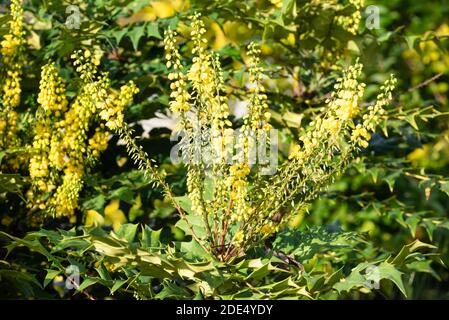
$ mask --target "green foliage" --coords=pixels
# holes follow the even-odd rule
[[[24,298],[55,296],[58,282],[69,280],[68,265],[76,266],[79,270],[80,280],[75,290],[65,292],[64,296],[81,295],[90,299],[103,287],[109,289],[109,295],[122,299],[132,295],[138,298],[169,299],[217,298],[222,299],[310,299],[334,297],[336,293],[366,291],[366,282],[374,280],[364,271],[371,266],[377,266],[380,279],[390,280],[406,295],[403,279],[412,270],[418,272],[433,272],[430,266],[419,265],[423,258],[429,256],[438,261],[433,246],[417,241],[407,245],[395,256],[382,255],[369,262],[363,262],[369,253],[366,242],[353,232],[328,231],[324,228],[315,228],[308,231],[287,230],[281,233],[271,249],[260,247],[243,259],[236,260],[229,264],[217,262],[198,247],[196,241],[164,242],[160,231],[155,231],[146,226],[142,229],[132,224],[124,224],[117,232],[109,234],[100,229],[59,231],[38,231],[29,233],[23,239],[0,233],[7,242],[6,248],[9,262],[3,262],[0,271],[2,278],[8,280],[21,273],[12,290],[1,290],[10,297],[13,293]],[[23,247],[44,257],[31,264],[17,264],[18,259],[24,252]],[[41,290],[51,284],[55,288],[48,293]],[[37,267],[41,270],[35,277],[32,272]]]
[[[1,298],[146,299],[411,299],[448,298],[449,265],[449,144],[448,136],[449,8],[440,1],[367,1],[361,9],[356,7],[357,1],[252,1],[216,0],[161,1],[162,7],[148,0],[123,0],[51,1],[22,1],[26,15],[23,69],[16,135],[22,146],[0,149],[0,243],[6,247],[0,250],[0,294]],[[220,95],[238,106],[248,93],[245,63],[247,43],[254,41],[261,44],[261,63],[267,75],[263,82],[274,128],[279,130],[279,161],[285,163],[295,144],[310,122],[323,108],[335,82],[336,75],[358,57],[364,66],[365,101],[373,102],[381,84],[393,73],[398,80],[398,88],[377,132],[373,134],[368,145],[326,191],[321,190],[316,200],[299,210],[293,210],[288,226],[226,264],[215,261],[192,236],[204,238],[208,235],[200,218],[192,214],[186,183],[186,169],[170,162],[170,132],[173,128],[173,115],[168,111],[170,88],[163,50],[163,31],[169,29],[178,31],[183,65],[189,69],[192,65],[187,18],[194,12],[201,12],[206,25],[206,37],[213,53],[219,53],[226,90]],[[76,49],[88,49],[102,57],[102,70],[108,70],[112,89],[132,79],[141,91],[125,110],[125,120],[133,133],[134,148],[142,147],[155,168],[154,172],[137,171],[119,135],[109,137],[108,148],[85,177],[76,214],[71,218],[49,218],[42,227],[29,218],[42,210],[33,204],[27,161],[40,115],[37,101],[41,68],[52,59],[60,68],[60,75],[68,83],[67,98],[72,101],[79,88],[69,56]],[[365,8],[372,4],[380,9],[380,29],[369,30],[365,24]],[[80,29],[67,29],[66,5],[78,5],[81,13]],[[0,42],[10,31],[11,15],[3,2],[0,6]],[[68,266],[78,266],[81,279],[78,289],[65,289]],[[356,17],[357,12],[362,16],[355,33],[340,22]],[[243,122],[237,113],[230,116],[232,128],[239,128]],[[23,165],[9,166],[13,159],[21,159]],[[162,182],[149,184],[151,174]],[[0,107],[3,112],[4,96],[0,95]],[[148,136],[148,124],[156,124]],[[187,214],[181,220],[178,208]]]

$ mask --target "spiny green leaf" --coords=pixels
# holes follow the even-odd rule
[[[124,35],[128,32],[128,28],[127,27],[123,27],[119,29],[112,32],[112,34],[116,41],[117,45],[119,45]]]
[[[152,230],[149,226],[145,225],[144,229],[142,232],[142,243],[144,247],[149,248],[154,248],[159,247],[161,246],[160,237],[160,236],[162,229],[156,230]]]
[[[392,264],[395,265],[402,265],[410,254],[418,250],[423,248],[432,249],[436,249],[436,247],[432,245],[425,243],[424,243],[417,239],[409,244],[406,245],[402,247],[401,251],[393,258],[388,259],[387,261]]]
[[[398,287],[405,297],[407,297],[406,291],[402,280],[402,273],[395,268],[394,265],[389,263],[385,261],[386,262],[382,262],[378,267],[378,270],[380,275],[380,279],[388,279],[395,283],[397,287]]]
[[[127,33],[127,35],[130,39],[133,45],[134,50],[137,52],[140,39],[144,34],[145,32],[145,26],[143,25],[141,26],[137,26]]]
[[[415,115],[416,114],[412,114],[407,116],[406,115],[405,119],[415,130],[419,130],[419,128],[416,122]]]
[[[110,290],[111,295],[112,295],[118,290],[126,283],[127,283],[127,280],[116,280],[115,279],[114,284]]]
[[[61,273],[59,270],[47,270],[47,273],[44,280],[44,285],[42,286],[46,287],[55,277]]]
[[[134,240],[136,236],[138,225],[139,224],[122,224],[119,229],[116,233],[118,237],[118,238],[126,240],[128,243],[132,243]]]
[[[80,285],[78,289],[80,292],[95,284],[99,282],[100,279],[96,278],[94,278],[88,277],[87,279],[86,277]]]
[[[159,34],[159,30],[157,22],[151,22],[153,23],[149,23],[147,27],[147,36],[150,37],[154,37],[158,39],[162,39],[162,37],[160,33]]]
[[[449,181],[445,181],[441,183],[440,186],[440,190],[447,194],[449,197]]]

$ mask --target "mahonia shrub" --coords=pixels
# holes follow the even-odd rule
[[[26,60],[25,55],[26,44],[24,24],[24,13],[20,1],[14,0],[10,4],[11,16],[9,32],[1,43],[1,53],[2,63],[0,71],[3,76],[0,81],[1,89],[0,147],[8,152],[2,164],[2,170],[24,173],[28,167],[32,186],[26,194],[28,202],[28,213],[39,221],[49,213],[53,217],[65,216],[73,218],[78,207],[79,195],[83,187],[83,178],[93,163],[107,147],[108,131],[120,128],[120,124],[123,120],[123,114],[117,112],[124,106],[114,101],[128,93],[106,89],[111,97],[93,95],[92,91],[100,92],[98,88],[110,86],[107,79],[95,71],[100,59],[89,51],[80,54],[81,58],[75,64],[81,80],[73,86],[77,88],[76,98],[69,97],[65,91],[70,84],[66,83],[58,73],[58,66],[52,61],[42,68],[35,121],[32,125],[34,133],[33,141],[26,141],[18,123],[22,114],[16,111],[21,101],[21,79]],[[235,210],[231,210],[230,216],[235,223],[247,208],[245,195],[248,184],[246,177],[249,166],[239,164],[230,169],[234,178],[228,179],[228,185],[234,179],[237,184],[234,203]],[[256,129],[258,121],[266,121],[264,131],[268,132],[270,127],[267,121],[270,116],[268,110],[267,99],[262,92],[255,94],[253,104],[259,114],[245,120],[245,127],[250,131]],[[225,135],[232,136],[231,124],[227,119],[228,108],[224,97],[220,97],[222,106],[221,112],[216,114],[212,129]],[[360,21],[357,10],[349,15],[339,16],[336,22],[350,32],[351,27],[356,30]],[[202,71],[200,59],[189,71],[189,80],[201,85]],[[189,175],[189,191],[192,199],[196,199],[200,196],[195,185],[199,183],[193,175]],[[209,78],[214,80],[207,85],[213,87],[222,86],[223,81],[211,74]],[[261,75],[254,66],[251,71],[253,80]],[[162,183],[163,175],[154,171],[153,176]],[[219,65],[218,56],[211,57],[211,63]],[[197,205],[199,201],[193,200],[194,210],[203,210]],[[251,143],[250,139],[242,142],[241,148]],[[21,148],[26,151],[17,155],[12,153]],[[109,124],[99,119],[114,118]],[[209,92],[202,89],[198,86],[197,91],[202,94]],[[360,0],[350,4],[358,8]],[[204,41],[204,33],[196,41]],[[261,86],[256,86],[255,91],[261,90]],[[178,108],[186,108],[189,103]],[[216,99],[212,97],[206,99]]]
[[[433,91],[433,81],[443,75],[447,58],[437,40],[445,38],[448,32],[446,24],[435,30],[436,39],[411,36],[399,27],[392,33],[382,20],[383,31],[361,28],[364,0],[256,1],[189,1],[181,10],[179,2],[163,1],[174,12],[162,13],[142,1],[126,1],[117,6],[116,0],[77,2],[82,16],[80,28],[67,32],[60,1],[26,2],[28,26],[24,25],[24,13],[19,0],[11,0],[11,15],[1,16],[0,23],[10,25],[1,44],[0,85],[0,195],[2,212],[0,240],[5,240],[7,256],[0,265],[0,296],[13,297],[16,288],[21,298],[48,297],[49,290],[63,298],[82,294],[89,299],[111,295],[141,299],[192,298],[247,299],[379,297],[371,284],[378,284],[382,297],[421,296],[422,275],[446,279],[438,252],[445,251],[448,226],[444,203],[434,188],[448,194],[449,181],[440,175],[445,161],[416,146],[442,128],[431,121],[432,130],[419,130],[433,108],[413,93],[394,98],[395,108],[387,111],[397,81],[391,76],[371,102],[362,102],[366,96],[374,98],[383,68],[402,68],[396,58],[400,38],[407,39],[409,72],[401,72],[403,85],[412,82],[409,93],[429,84],[439,103],[447,103],[445,77]],[[171,156],[185,166],[167,163],[168,150],[162,151],[154,141],[167,139],[165,134],[152,133],[151,152],[159,155],[160,168],[135,141],[132,128],[148,130],[141,120],[167,104],[179,122],[173,133],[182,138]],[[362,83],[362,63],[343,69],[338,62],[349,61],[350,51],[376,68],[376,73]],[[144,92],[127,112],[129,126],[124,120],[124,110],[138,91],[132,80],[115,90],[112,85],[121,74],[137,80]],[[383,44],[390,38],[394,51],[383,55],[381,64],[374,62],[372,42]],[[71,291],[62,288],[72,266],[80,266],[81,283]],[[15,236],[43,221],[60,229],[32,231],[23,238]],[[99,158],[108,146],[113,132],[122,139],[107,157]],[[121,147],[122,141],[141,171],[130,169]],[[405,162],[429,161],[430,175],[419,165],[411,172]],[[237,103],[246,105],[247,113],[240,120],[231,111]],[[436,76],[425,81],[417,58]],[[183,19],[193,8],[209,16],[205,19],[195,13],[186,25]],[[433,148],[444,156],[447,133]],[[100,71],[100,57],[104,53],[106,66],[112,77]],[[340,77],[330,84],[328,70],[339,70]],[[412,179],[418,179],[425,190],[421,198]],[[75,48],[87,48],[73,53],[73,64],[62,65]],[[169,25],[164,41],[158,31]],[[26,211],[36,224],[21,218]],[[165,46],[165,61],[161,61],[161,47]],[[260,45],[247,42],[262,37]],[[375,133],[380,123],[384,137]],[[422,57],[411,47],[420,47]],[[361,31],[370,38],[360,39]],[[304,218],[310,207],[312,214]],[[32,254],[23,254],[26,247]]]
[[[270,141],[273,136],[269,122],[271,116],[263,83],[263,70],[258,56],[260,51],[254,42],[248,46],[249,63],[247,67],[249,75],[248,110],[241,128],[233,128],[229,116],[229,107],[224,93],[225,83],[218,56],[207,49],[204,24],[199,13],[191,16],[192,64],[190,68],[183,66],[175,31],[168,30],[164,40],[166,51],[166,66],[172,70],[168,77],[171,82],[170,109],[179,116],[179,126],[176,130],[182,131],[181,149],[187,165],[187,183],[189,206],[182,205],[164,181],[164,174],[158,171],[141,148],[137,146],[131,136],[132,132],[125,125],[120,131],[132,157],[167,193],[189,228],[192,235],[205,250],[224,261],[241,255],[273,235],[284,225],[291,213],[302,210],[335,180],[336,175],[340,174],[359,150],[367,147],[370,137],[386,114],[384,108],[391,100],[396,80],[393,76],[382,86],[375,102],[367,107],[361,107],[365,84],[358,82],[362,72],[362,65],[358,63],[344,71],[343,76],[337,80],[334,89],[326,103],[303,131],[295,149],[291,152],[289,160],[276,169],[274,174],[263,173],[263,166],[255,161],[251,154],[255,143]],[[196,216],[200,217],[206,232],[205,238],[197,235],[193,223]],[[209,156],[203,157],[205,150],[209,150]]]

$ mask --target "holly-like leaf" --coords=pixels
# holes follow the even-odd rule
[[[137,26],[130,30],[127,34],[133,45],[134,50],[137,51],[138,49],[139,42],[142,36],[144,35],[145,31],[145,26],[143,25],[141,26]]]
[[[158,24],[155,22],[151,23],[149,23],[146,30],[148,38],[149,37],[154,37],[158,39],[162,39],[162,37],[159,31]]]

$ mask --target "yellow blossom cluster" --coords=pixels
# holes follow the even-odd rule
[[[54,207],[55,211],[58,216],[72,216],[78,206],[79,194],[83,187],[83,183],[82,176],[77,172],[72,172],[64,175],[62,183],[58,188],[53,198],[52,205]]]
[[[269,121],[271,116],[264,87],[262,83],[263,70],[260,66],[260,60],[259,56],[261,52],[259,48],[254,42],[248,45],[248,51],[249,61],[248,65],[249,75],[249,91],[248,112],[244,119],[244,123],[240,131],[240,135],[236,145],[237,152],[234,158],[237,163],[229,168],[229,176],[227,180],[227,186],[231,190],[230,199],[233,201],[235,210],[231,214],[231,221],[245,221],[252,215],[253,211],[249,202],[248,195],[248,189],[249,185],[248,178],[250,171],[249,164],[256,160],[249,158],[254,155],[250,152],[256,147],[256,142],[261,140],[262,134],[267,138],[266,134],[271,128]]]
[[[63,170],[66,174],[76,172],[81,175],[84,171],[84,159],[87,152],[87,143],[89,127],[95,112],[95,105],[91,98],[89,86],[84,86],[85,92],[82,92],[75,100],[70,109],[66,114],[64,120],[59,124],[64,134],[62,140],[58,146],[63,150],[65,150],[64,159]]]
[[[20,0],[11,0],[10,9],[10,13],[12,18],[10,24],[10,33],[5,35],[3,40],[0,44],[1,47],[0,52],[3,58],[3,62],[6,64],[13,64],[17,63],[18,54],[20,54],[23,49],[22,45],[23,46],[25,42],[24,36],[25,32],[23,28],[23,15],[24,15]]]
[[[79,193],[82,188],[82,181],[87,169],[87,161],[88,157],[98,158],[102,152],[107,148],[109,133],[105,128],[115,129],[123,123],[123,108],[130,100],[137,89],[134,84],[122,87],[118,95],[111,90],[107,74],[99,74],[97,67],[100,62],[98,55],[93,54],[88,50],[75,52],[72,56],[74,63],[82,81],[82,85],[76,98],[62,120],[57,123],[59,131],[51,145],[50,158],[56,168],[63,171],[64,175],[63,182],[58,188],[52,202],[56,209],[56,214],[72,215],[77,206]],[[98,113],[105,124],[97,122],[93,136],[88,135],[95,123],[94,118]]]
[[[66,111],[68,103],[65,93],[65,85],[63,79],[59,76],[57,68],[54,62],[46,65],[42,68],[38,99],[37,100],[40,105],[45,112],[49,112],[54,113],[54,115],[58,117]]]
[[[101,153],[102,152],[107,149],[108,145],[108,141],[109,133],[101,128],[102,127],[96,127],[95,132],[88,142],[90,152],[94,158],[99,158]]]
[[[330,99],[326,100],[327,106],[327,111],[323,114],[317,115],[311,122],[309,128],[300,138],[302,146],[295,145],[289,156],[290,160],[294,159],[298,165],[303,165],[311,156],[328,143],[338,144],[339,133],[348,125],[352,122],[355,117],[360,113],[360,107],[359,102],[364,93],[365,84],[358,81],[362,71],[362,65],[357,62],[354,66],[350,66],[344,73],[342,77],[337,79],[332,93]],[[363,129],[357,132],[363,135]]]
[[[186,75],[182,71],[181,57],[178,50],[176,43],[176,34],[171,30],[167,30],[165,34],[164,43],[165,44],[166,56],[165,54],[167,68],[171,68],[173,66],[173,71],[169,73],[168,77],[171,82],[170,87],[171,91],[170,98],[171,98],[170,105],[171,110],[176,113],[181,112],[185,112],[189,111],[190,107],[189,101],[191,97],[187,90]]]
[[[369,144],[369,140],[371,139],[371,135],[366,128],[361,125],[363,124],[357,124],[355,128],[352,132],[351,140],[356,142],[357,144],[363,148],[367,148]]]
[[[166,62],[167,68],[173,68],[173,70],[168,76],[170,82],[171,96],[170,106],[172,111],[184,113],[191,109],[191,103],[192,95],[188,92],[187,83],[190,80],[197,102],[196,111],[199,121],[206,122],[211,122],[212,130],[215,134],[219,133],[221,134],[232,124],[226,119],[229,115],[229,108],[226,102],[226,98],[219,94],[223,89],[223,82],[224,82],[218,55],[213,55],[206,49],[207,41],[204,35],[206,31],[204,23],[200,18],[198,13],[191,16],[192,21],[190,34],[194,45],[192,51],[193,56],[192,65],[185,74],[182,67],[181,58],[176,42],[176,33],[170,30],[166,31],[164,42],[166,53]]]
[[[99,54],[94,54],[89,50],[78,50],[70,56],[74,60],[73,64],[76,68],[76,72],[80,74],[80,79],[86,81],[87,83],[95,80],[95,77],[98,71],[97,68],[99,66],[101,57]]]
[[[219,95],[223,88],[223,82],[224,82],[218,55],[213,55],[207,48],[207,40],[204,36],[206,32],[205,26],[198,12],[191,17],[192,21],[191,26],[191,36],[193,44],[192,55],[193,53],[192,65],[187,74],[188,81],[191,81],[193,89],[196,94],[196,98],[198,106],[197,111],[200,122],[211,122],[212,135],[223,134],[223,130],[230,126],[230,122],[226,121],[229,115],[229,108],[224,96]]]
[[[30,167],[29,165],[30,176],[35,179],[38,178],[44,178],[48,176],[48,159],[47,152],[49,148],[51,132],[46,124],[44,122],[40,124],[37,124],[35,128],[35,135],[33,143],[33,148],[35,148],[36,152],[30,159]],[[42,190],[46,190],[46,186],[42,186]]]
[[[196,166],[192,166],[188,172],[187,179],[187,190],[189,193],[189,198],[192,204],[192,211],[199,215],[202,215],[206,213],[203,200],[203,175],[200,168]]]
[[[267,131],[272,128],[269,122],[271,115],[267,101],[267,97],[264,86],[262,84],[263,68],[260,67],[260,57],[261,50],[255,43],[251,43],[248,47],[248,54],[250,58],[249,65],[249,90],[251,94],[248,107],[249,111],[245,118],[245,126],[255,131],[262,129]]]
[[[368,147],[368,143],[371,138],[371,132],[374,132],[376,128],[379,124],[382,116],[386,114],[384,108],[392,99],[392,92],[396,86],[397,80],[393,75],[380,87],[380,92],[377,97],[374,105],[368,107],[368,112],[362,116],[362,122],[356,125],[355,129],[352,131],[351,140],[361,147],[364,148]]]
[[[362,97],[363,97],[365,85],[364,83],[359,83],[357,79],[360,77],[363,67],[360,63],[356,63],[354,66],[350,66],[345,72],[345,76],[341,78],[337,79],[331,98],[327,102],[334,111],[338,119],[342,121],[347,121],[352,119],[358,115],[360,111],[359,102]]]
[[[73,203],[77,198],[76,191],[81,187],[73,188],[69,184],[76,184],[76,181],[81,180],[84,170],[83,152],[85,148],[84,140],[88,128],[84,124],[86,112],[82,111],[84,100],[84,105],[88,103],[86,97],[82,95],[77,97],[69,110],[65,89],[65,83],[59,75],[57,65],[52,62],[42,68],[38,101],[40,107],[36,122],[33,144],[33,155],[30,160],[29,169],[33,184],[37,186],[40,191],[45,193],[53,191],[58,184],[58,174],[54,175],[49,173],[63,171],[62,183],[57,188],[56,192],[47,202],[47,207],[49,205],[57,208],[56,213],[60,215],[73,215]]]
[[[51,134],[51,130],[44,121],[36,125],[35,130],[35,135],[33,143],[33,147],[35,151],[30,159],[29,168],[30,176],[34,184],[37,185],[38,189],[42,191],[50,191],[53,187],[50,183],[49,186],[46,182],[49,177],[49,160],[48,153],[50,144]]]
[[[65,84],[59,73],[55,63],[50,63],[43,67],[38,98],[39,108],[37,113],[32,155],[29,166],[30,175],[36,188],[44,193],[43,198],[48,199],[44,205],[38,197],[34,203],[39,203],[39,208],[43,207],[54,211],[56,215],[72,216],[78,205],[79,193],[82,189],[84,176],[89,169],[89,164],[92,159],[98,159],[102,152],[108,147],[109,130],[115,130],[123,125],[124,117],[123,111],[126,104],[130,102],[138,90],[133,82],[123,85],[118,92],[111,88],[107,73],[99,73],[97,69],[99,62],[99,57],[88,50],[75,52],[72,56],[74,63],[82,81],[77,94],[70,105],[65,92]],[[34,199],[35,195],[31,192],[30,197]]]
[[[372,134],[386,113],[384,107],[392,101],[392,91],[395,87],[397,81],[393,76],[383,84],[377,98],[376,103],[363,109],[360,102],[364,92],[365,85],[357,80],[361,76],[362,65],[357,63],[352,67],[348,68],[337,81],[330,99],[326,101],[326,108],[314,117],[309,126],[300,137],[300,143],[293,148],[287,163],[278,176],[274,177],[267,185],[266,190],[278,189],[283,191],[275,197],[268,195],[266,200],[262,201],[261,207],[272,208],[267,210],[264,229],[266,232],[274,219],[276,226],[282,222],[283,218],[279,219],[274,218],[286,207],[292,206],[291,211],[303,206],[329,184],[348,162],[358,148],[367,148]]]
[[[250,171],[249,165],[246,163],[238,163],[240,164],[232,165],[229,169],[229,176],[227,179],[227,183],[231,190],[230,196],[230,200],[233,201],[234,209],[231,214],[231,219],[233,222],[238,221],[243,221],[247,219],[251,213],[251,210],[248,201],[248,185],[247,176],[249,175]]]
[[[211,63],[213,71],[214,88],[215,92],[210,95],[210,106],[209,113],[212,115],[211,124],[212,135],[216,137],[219,136],[224,137],[227,131],[229,131],[232,124],[228,119],[229,115],[229,108],[226,97],[220,93],[224,91],[224,80],[218,53],[211,57]],[[225,146],[221,144],[219,147],[221,151]]]
[[[355,10],[350,16],[337,16],[336,19],[337,24],[341,26],[347,31],[355,35],[356,34],[362,18],[361,10],[362,10],[365,4],[365,0],[349,0],[349,4],[353,6]]]
[[[333,177],[343,168],[358,147],[367,147],[372,134],[384,114],[383,107],[390,102],[395,82],[393,78],[385,83],[375,105],[363,109],[361,103],[366,84],[359,82],[363,66],[358,62],[344,71],[342,77],[337,79],[334,89],[322,110],[312,117],[310,125],[301,132],[298,142],[290,153],[290,160],[283,165],[278,174],[266,179],[252,170],[252,148],[261,135],[266,135],[271,128],[268,98],[263,85],[263,70],[260,65],[260,50],[254,43],[248,46],[249,95],[248,104],[248,113],[245,117],[241,128],[234,130],[228,119],[229,109],[224,93],[224,81],[218,56],[208,51],[204,25],[198,13],[192,16],[190,37],[194,40],[192,66],[187,70],[183,67],[173,31],[167,31],[165,41],[167,67],[173,69],[169,76],[171,93],[170,105],[173,111],[181,114],[181,127],[186,131],[188,144],[198,137],[207,139],[200,143],[199,150],[205,145],[219,144],[220,149],[229,142],[233,143],[230,154],[231,162],[215,162],[209,166],[202,163],[188,163],[187,187],[192,206],[192,211],[203,216],[208,239],[213,247],[218,248],[217,255],[226,261],[233,250],[243,250],[252,240],[266,237],[278,231],[285,221],[286,210],[291,210],[307,203],[332,181]],[[206,192],[207,182],[212,190],[212,195]],[[210,167],[212,175],[204,174]],[[222,133],[219,140],[214,133]],[[200,133],[196,133],[196,128],[202,129]],[[226,246],[227,241],[233,244]]]
[[[16,133],[17,127],[18,113],[14,110],[20,103],[20,99],[21,89],[20,85],[24,60],[25,32],[23,26],[23,9],[19,0],[11,0],[10,10],[12,18],[10,22],[10,33],[5,35],[0,44],[0,53],[2,57],[0,71],[1,75],[0,82],[0,91],[1,95],[0,106],[0,147],[5,148],[19,146],[19,141]]]
[[[44,192],[51,191],[54,187],[53,183],[49,183],[49,171],[50,161],[55,157],[50,152],[55,149],[52,145],[55,141],[54,137],[57,132],[57,123],[62,115],[67,109],[68,101],[65,95],[65,85],[63,80],[58,74],[57,66],[53,63],[49,63],[42,68],[40,84],[40,89],[38,97],[38,102],[41,108],[36,120],[35,131],[35,135],[33,141],[33,153],[30,159],[29,168],[30,176],[34,184],[37,185],[38,189]]]
[[[125,85],[121,86],[120,91],[118,94],[112,91],[106,96],[102,99],[98,99],[99,103],[98,105],[100,109],[100,118],[106,122],[106,127],[111,130],[116,130],[122,127],[124,122],[124,115],[123,111],[126,105],[131,102],[135,94],[136,94],[140,91],[136,86],[133,81],[129,81],[129,83]]]
[[[294,145],[289,155],[289,160],[295,160],[296,164],[300,166],[304,164],[319,148],[323,147],[325,141],[330,142],[336,140],[344,122],[334,114],[332,114],[325,117],[318,115],[311,121],[309,129],[299,138],[301,145],[297,144]]]

